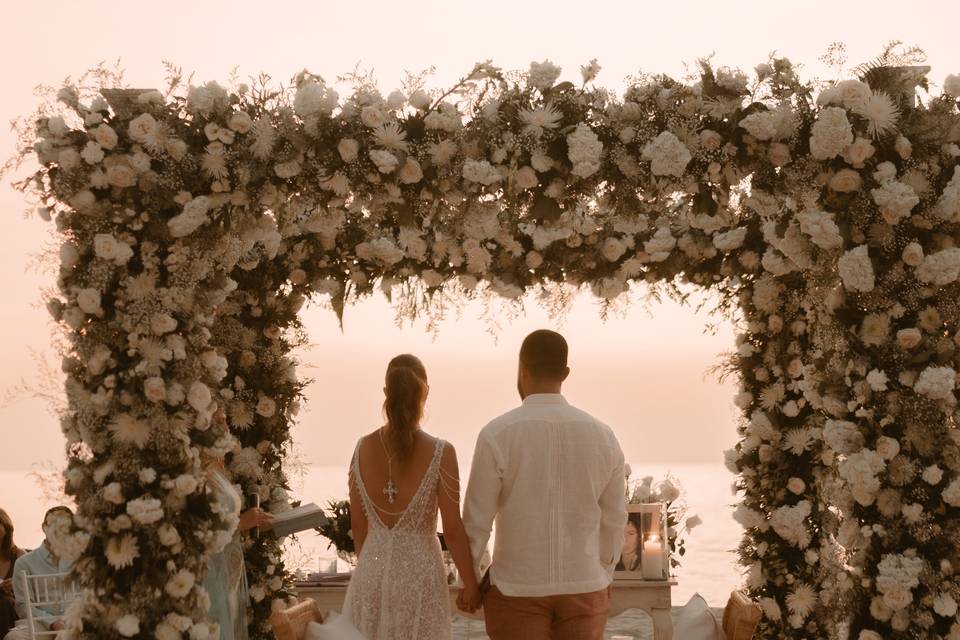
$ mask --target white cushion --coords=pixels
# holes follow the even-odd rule
[[[676,614],[674,620],[674,637],[683,640],[723,640],[723,635],[718,629],[717,622],[705,600],[698,594],[694,594],[686,604]]]
[[[308,624],[304,640],[367,640],[351,623],[349,619],[335,612],[330,612],[323,624],[312,622]]]

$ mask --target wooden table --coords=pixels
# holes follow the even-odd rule
[[[648,613],[653,621],[654,633],[654,640],[672,640],[673,634],[671,614],[671,589],[678,583],[674,580],[664,581],[618,580],[614,582],[609,615],[614,616],[629,609],[641,609]],[[313,598],[321,610],[334,610],[339,612],[342,608],[347,587],[345,583],[335,584],[297,583],[296,588],[300,597]],[[466,618],[482,619],[482,614],[468,614],[458,610],[455,603],[458,591],[457,587],[451,586],[449,591],[451,612]]]

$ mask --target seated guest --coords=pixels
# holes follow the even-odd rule
[[[14,544],[14,528],[11,518],[4,509],[0,508],[0,639],[4,636],[14,627],[17,617],[15,607],[15,599],[13,589],[13,575],[15,562],[24,552]]]
[[[64,573],[70,570],[70,563],[58,558],[49,541],[51,527],[58,517],[73,517],[72,511],[67,506],[57,506],[50,509],[45,513],[42,528],[46,537],[40,547],[20,556],[15,562],[13,572],[13,586],[16,604],[16,611],[19,616],[16,626],[5,635],[5,640],[28,640],[31,635],[27,619],[27,594],[22,574],[33,575],[46,575]],[[58,631],[64,628],[59,616],[63,614],[63,607],[50,607],[42,608],[35,605],[32,609],[32,615],[38,629]]]

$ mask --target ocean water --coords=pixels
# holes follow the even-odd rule
[[[704,523],[688,534],[687,552],[675,576],[679,583],[673,592],[674,605],[683,605],[694,592],[701,594],[712,607],[723,607],[732,589],[740,585],[740,577],[735,564],[735,553],[742,530],[732,518],[734,498],[730,488],[734,478],[722,465],[705,463],[639,463],[631,463],[635,479],[649,474],[660,480],[668,471],[681,482],[691,514],[699,515]],[[59,501],[54,491],[45,488],[30,471],[0,471],[0,508],[6,509],[14,521],[16,542],[23,547],[33,547],[41,541],[40,522],[45,510]],[[301,477],[293,480],[294,497],[322,505],[329,499],[344,499],[347,494],[345,467],[312,467]],[[328,548],[326,539],[310,531],[287,543],[287,563],[308,572],[316,571],[321,560],[335,558],[335,551]],[[639,612],[628,612],[612,620],[607,634],[624,633],[638,639],[649,637],[649,620]],[[456,638],[484,638],[481,622],[461,620],[456,626]],[[466,478],[470,469],[463,469]]]

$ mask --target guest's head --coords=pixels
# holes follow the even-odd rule
[[[641,529],[638,514],[629,514],[627,522],[625,526],[625,535],[623,549],[624,554],[639,554],[640,550],[640,537]]]
[[[519,355],[518,378],[518,392],[522,398],[539,393],[559,393],[563,383],[568,376],[570,371],[567,365],[568,347],[566,340],[559,333],[548,330],[537,330],[527,336],[522,343]]]
[[[0,508],[0,558],[8,559],[12,559],[16,548],[14,542],[14,526],[12,520],[6,511]]]
[[[417,357],[410,354],[403,354],[395,357],[389,362],[385,377],[383,410],[387,421],[386,434],[391,452],[401,462],[405,461],[410,455],[413,449],[415,434],[420,425],[429,391],[428,379],[424,365]]]

